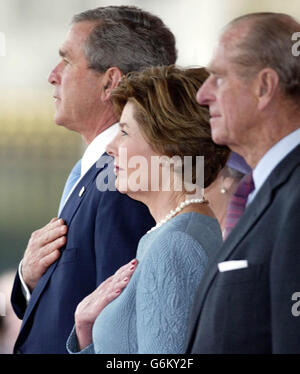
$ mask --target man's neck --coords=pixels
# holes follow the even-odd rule
[[[97,136],[117,122],[117,119],[113,112],[111,108],[105,110],[101,113],[101,117],[95,120],[95,118],[92,123],[87,123],[83,128],[81,135],[83,139],[86,144],[90,144]]]
[[[285,120],[268,121],[268,124],[264,124],[256,133],[251,142],[243,146],[230,146],[231,149],[236,152],[243,156],[250,167],[254,169],[258,163],[269,150],[281,140],[299,128],[300,128],[299,120],[295,120],[288,123],[285,118]]]
[[[83,141],[88,145],[92,143],[92,142],[96,137],[114,124],[117,122],[115,121],[112,122],[108,123],[104,126],[98,127],[100,128],[95,128],[94,131],[90,132],[87,135],[86,133],[82,134],[81,133]]]

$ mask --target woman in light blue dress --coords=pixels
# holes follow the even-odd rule
[[[195,98],[197,91],[208,75],[204,68],[182,69],[171,66],[148,69],[139,73],[132,73],[125,77],[113,94],[112,100],[116,110],[121,116],[119,133],[107,148],[107,152],[114,157],[117,190],[147,205],[157,224],[139,242],[136,259],[121,268],[116,274],[105,281],[78,305],[75,315],[75,325],[67,342],[67,348],[70,353],[87,353],[124,354],[132,353],[173,354],[184,353],[188,318],[200,282],[210,257],[215,255],[223,242],[219,225],[202,193],[204,188],[211,184],[225,164],[229,154],[228,148],[214,144],[211,138],[208,109],[198,105]]]

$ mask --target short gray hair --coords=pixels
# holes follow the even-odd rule
[[[175,38],[171,31],[165,25],[160,18],[138,8],[131,6],[108,6],[85,11],[73,17],[72,24],[85,21],[94,22],[95,26],[86,41],[84,51],[89,63],[89,68],[101,73],[113,66],[117,67],[125,74],[132,71],[138,71],[151,66],[169,65],[175,63],[177,58],[177,52],[175,46]]]
[[[300,25],[295,19],[288,15],[277,13],[262,12],[249,14],[239,17],[230,22],[227,28],[231,28],[237,26],[245,24],[249,28],[245,38],[234,45],[237,47],[236,54],[233,58],[233,61],[242,67],[242,71],[246,78],[264,68],[269,67],[276,71],[279,77],[279,83],[283,93],[288,97],[299,100],[300,92],[300,60],[292,52],[293,43],[292,38],[293,33],[300,31]]]

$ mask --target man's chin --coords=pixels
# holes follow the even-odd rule
[[[228,145],[225,137],[221,134],[215,131],[215,133],[212,129],[212,138],[213,142],[219,145]]]
[[[69,130],[73,130],[72,129],[69,125],[68,127],[68,122],[63,118],[57,115],[54,116],[54,121],[56,125],[63,127],[64,127]]]
[[[56,125],[60,126],[64,126],[64,122],[62,118],[57,114],[55,114],[54,117],[54,121],[56,124]]]

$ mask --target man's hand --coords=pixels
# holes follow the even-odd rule
[[[87,346],[92,342],[92,328],[95,320],[102,310],[113,300],[119,296],[122,291],[127,285],[137,266],[138,262],[135,258],[129,263],[121,267],[115,274],[104,281],[100,285],[96,290],[81,301],[75,312],[75,318],[76,330],[79,346],[81,350]]]
[[[29,241],[23,258],[22,267],[22,276],[26,284],[30,290],[32,292],[41,276],[45,273],[49,266],[59,258],[60,254],[59,249],[65,245],[66,239],[67,227],[62,219],[53,218],[48,224],[39,230],[33,232]]]

